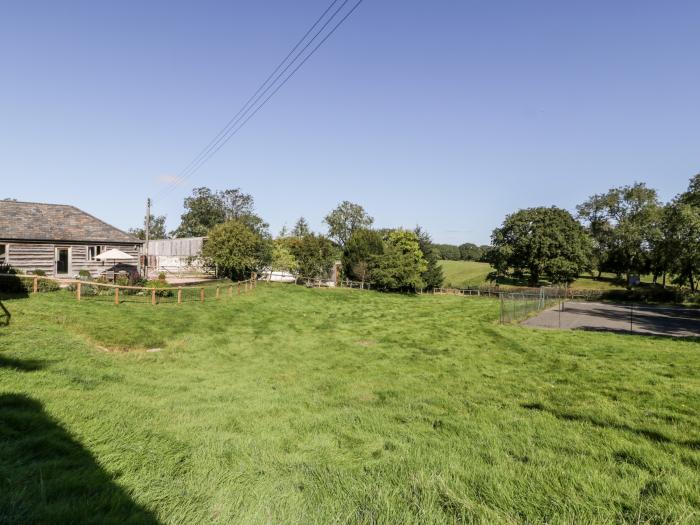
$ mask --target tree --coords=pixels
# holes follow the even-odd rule
[[[219,272],[234,279],[247,278],[253,272],[257,272],[270,263],[271,251],[269,236],[264,236],[250,227],[244,221],[237,219],[216,225],[209,231],[208,238],[202,249],[202,256],[211,264],[217,266]]]
[[[325,217],[324,221],[328,226],[328,236],[335,241],[343,248],[350,238],[354,230],[362,228],[367,229],[371,227],[374,221],[365,211],[362,206],[346,201],[344,201],[339,205]]]
[[[371,267],[372,257],[383,254],[384,250],[384,246],[382,235],[374,230],[364,229],[356,229],[346,244],[343,252],[342,261],[344,272],[350,279],[365,282],[368,278]]]
[[[432,244],[437,253],[439,259],[444,260],[461,260],[461,255],[459,247],[455,245],[445,244]]]
[[[302,215],[297,221],[294,226],[292,230],[292,236],[297,237],[303,237],[312,233],[308,223]]]
[[[270,266],[272,271],[276,271],[289,272],[293,274],[298,270],[298,262],[295,257],[291,252],[286,242],[282,239],[279,239],[275,241],[274,240],[272,249]]]
[[[478,261],[484,256],[483,249],[475,244],[471,243],[464,243],[458,247],[460,254],[460,259],[463,260],[474,261]]]
[[[159,216],[150,215],[149,239],[163,239],[167,238],[166,227],[165,228],[166,216],[163,215]],[[146,240],[146,220],[144,217],[144,226],[141,228],[133,228],[129,229],[129,233],[142,240]]]
[[[502,226],[492,232],[492,250],[490,254],[490,261],[498,274],[505,274],[511,269],[517,273],[529,273],[529,284],[537,286],[542,276],[546,276],[553,282],[559,283],[572,281],[590,266],[590,240],[582,226],[574,219],[568,211],[554,207],[526,208],[506,217]]]
[[[309,234],[302,237],[294,237],[287,239],[289,250],[298,262],[298,275],[302,277],[311,278],[325,278],[329,277],[334,264],[338,256],[337,249],[329,239],[321,235]]]
[[[424,287],[431,288],[437,288],[441,287],[444,281],[444,274],[439,262],[440,258],[440,253],[436,246],[440,245],[434,245],[428,233],[417,226],[414,232],[418,240],[419,246],[426,262],[426,270],[420,275],[424,283]],[[459,249],[455,246],[456,253],[459,255]]]
[[[245,194],[238,188],[215,192],[205,187],[193,188],[192,196],[186,197],[184,201],[185,212],[181,215],[181,225],[172,233],[176,237],[193,237],[206,236],[210,229],[229,220],[238,219],[245,217],[256,217],[258,224],[266,226],[264,222],[253,213],[253,199],[251,195]]]
[[[390,291],[415,291],[425,287],[425,282],[421,277],[429,267],[420,248],[418,236],[413,232],[404,230],[394,230],[386,238],[384,254],[372,256],[372,267],[370,273],[372,284],[379,289]]]
[[[578,216],[585,222],[594,242],[593,261],[599,272],[609,270],[621,275],[625,274],[629,283],[630,273],[644,273],[650,269],[650,255],[651,245],[660,214],[660,207],[656,190],[649,188],[643,183],[637,183],[631,186],[613,188],[606,193],[592,196],[585,202],[577,207]]]
[[[693,293],[697,288],[698,280],[700,276],[700,174],[692,178],[687,191],[679,195],[666,207],[662,223],[663,243],[660,247],[661,254],[668,266],[668,270],[674,274],[676,283],[682,285],[688,285]]]

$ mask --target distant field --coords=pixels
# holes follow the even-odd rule
[[[491,266],[487,263],[468,261],[446,261],[441,261],[443,273],[445,277],[444,286],[459,288],[487,284],[486,277],[492,270]],[[582,276],[570,286],[574,288],[595,289],[618,289],[624,287],[618,282],[614,281],[614,276],[611,274],[603,274],[600,279],[595,279],[589,276]],[[508,278],[507,282],[500,282],[501,285],[525,285]],[[651,276],[646,276],[642,278],[642,282],[651,282]]]
[[[441,262],[445,279],[445,286],[450,287],[463,287],[471,285],[478,285],[486,283],[486,277],[492,270],[491,266],[487,263],[471,261],[450,261],[446,260]]]

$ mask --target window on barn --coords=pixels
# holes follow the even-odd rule
[[[3,244],[0,244],[0,264],[8,262],[7,261],[7,245]]]
[[[96,257],[102,253],[104,247],[102,246],[88,246],[87,259],[88,261],[92,261],[96,260]]]

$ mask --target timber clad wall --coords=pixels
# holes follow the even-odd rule
[[[39,269],[44,271],[48,275],[54,275],[55,260],[55,252],[53,244],[18,244],[10,243],[6,254],[7,262],[14,267],[25,271]]]
[[[74,277],[81,270],[89,270],[94,277],[114,266],[114,261],[87,261],[88,246],[94,246],[93,244],[87,245],[80,245],[64,243],[26,243],[6,242],[8,249],[6,256],[8,264],[17,269],[30,273],[37,269],[43,270],[47,276],[56,276],[55,269],[55,248],[70,248],[69,273],[60,275],[62,277]],[[99,244],[106,249],[116,248],[134,257],[134,261],[117,261],[117,264],[127,264],[137,266],[140,253],[140,245],[113,245]],[[5,243],[0,240],[0,244]]]
[[[77,275],[80,270],[89,270],[94,277],[113,267],[114,261],[87,261],[88,246],[101,246],[103,251],[113,248],[118,249],[134,257],[134,261],[116,261],[117,264],[127,264],[138,267],[141,248],[143,242],[132,235],[118,229],[75,207],[65,205],[10,201],[0,201],[0,245],[5,245],[5,262],[18,269],[27,272],[42,270],[49,276],[56,276],[56,248],[69,248],[68,272],[59,276],[71,278]]]

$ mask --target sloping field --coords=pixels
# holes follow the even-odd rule
[[[483,523],[560,522],[697,523],[700,505],[700,343],[599,333],[554,331],[495,325],[499,303],[488,299],[423,295],[416,297],[347,290],[311,290],[290,285],[261,285],[253,294],[220,302],[163,305],[77,303],[58,292],[2,302],[12,314],[10,326],[0,328],[0,523]]]

